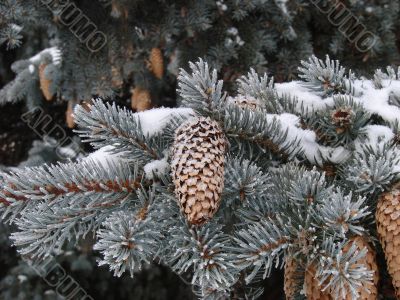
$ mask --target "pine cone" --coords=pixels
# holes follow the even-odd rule
[[[374,271],[373,285],[366,284],[359,288],[358,292],[359,294],[359,300],[376,300],[378,296],[377,286],[379,278],[379,272],[378,267],[376,261],[376,257],[375,252],[364,237],[357,236],[350,239],[350,243],[348,243],[343,249],[343,253],[349,250],[351,246],[355,243],[357,247],[360,251],[366,247],[368,251],[365,257],[357,262],[357,264],[364,264],[368,270]],[[330,293],[329,289],[322,291],[324,284],[320,285],[318,281],[315,277],[316,273],[316,267],[312,264],[308,266],[305,275],[304,283],[305,287],[305,291],[308,300],[333,300],[334,298]],[[349,293],[344,300],[354,300]]]
[[[158,48],[153,48],[151,51],[149,59],[149,66],[151,71],[157,79],[162,79],[164,72],[164,65],[163,56],[161,50]]]
[[[389,273],[391,275],[393,284],[396,290],[396,295],[399,300],[400,298],[400,183],[398,183],[392,190],[381,195],[377,203],[376,216],[377,231],[384,251]]]
[[[378,296],[377,286],[379,279],[379,272],[378,267],[376,261],[376,254],[373,248],[369,244],[365,238],[360,236],[356,236],[351,238],[349,243],[344,247],[343,251],[346,252],[350,249],[353,243],[355,243],[359,251],[360,251],[366,247],[368,251],[365,257],[356,263],[362,264],[370,271],[374,271],[373,285],[368,284],[364,284],[358,291],[359,295],[360,295],[359,300],[376,300]],[[349,294],[346,298],[346,300],[353,300]]]
[[[137,87],[132,90],[131,105],[132,109],[133,109],[139,112],[147,110],[152,108],[151,100],[151,96],[148,90],[140,88],[141,87]]]
[[[284,280],[284,289],[285,295],[287,300],[291,300],[294,299],[301,288],[301,277],[303,276],[303,272],[298,268],[298,264],[295,259],[289,257],[285,259]]]
[[[172,150],[172,175],[175,188],[175,192],[182,210],[190,223],[199,225],[204,223],[213,217],[219,206],[224,183],[224,155],[226,147],[226,140],[224,134],[217,123],[209,118],[200,117],[186,122],[179,127],[176,132],[174,144]]]
[[[75,105],[80,104],[88,113],[91,109],[92,102],[91,100],[87,101],[83,101],[79,103],[79,101],[75,100],[69,100],[68,103],[67,111],[66,112],[66,121],[68,128],[73,128],[76,126],[74,116],[74,111]]]
[[[111,68],[111,84],[113,88],[120,89],[123,85],[123,80],[121,72],[117,67],[113,66]]]
[[[328,291],[322,291],[323,287],[319,283],[317,279],[315,278],[316,274],[316,269],[314,265],[310,264],[307,268],[305,272],[304,279],[304,285],[305,293],[306,295],[308,300],[333,300]]]
[[[68,128],[74,128],[75,126],[75,122],[73,113],[74,105],[74,101],[70,100],[68,103],[68,105],[66,113],[66,121]]]
[[[119,18],[121,17],[127,20],[129,15],[129,12],[127,8],[122,6],[120,2],[118,1],[113,0],[111,4],[111,16],[115,18]]]
[[[52,80],[48,79],[45,75],[45,70],[48,64],[42,63],[39,66],[39,75],[40,87],[44,96],[47,101],[51,101],[53,99],[53,95],[50,90],[50,86],[52,82]]]

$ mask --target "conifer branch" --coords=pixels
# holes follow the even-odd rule
[[[252,111],[246,108],[242,109],[233,105],[227,105],[225,109],[222,121],[224,125],[225,132],[232,141],[240,144],[244,142],[251,143],[265,151],[269,151],[284,160],[296,156],[302,152],[302,148],[299,146],[300,142],[299,139],[287,140],[287,130],[284,130],[278,120],[272,115],[266,117],[266,112],[262,110]]]
[[[143,185],[143,177],[138,172],[138,164],[132,170],[125,162],[108,160],[105,162],[99,162],[88,159],[88,160],[71,163],[48,166],[28,168],[7,174],[4,174],[1,184],[0,198],[5,210],[4,215],[6,216],[10,214],[13,218],[22,210],[27,207],[33,207],[36,202],[45,201],[49,206],[58,203],[62,203],[67,206],[80,207],[84,202],[86,207],[104,207],[112,205],[114,198],[120,198],[120,195],[128,195],[138,190]],[[86,204],[84,199],[91,199]]]
[[[195,63],[190,63],[192,74],[190,74],[183,69],[182,68],[178,77],[178,92],[182,99],[181,106],[192,108],[201,114],[206,115],[214,114],[218,109],[226,97],[222,90],[223,84],[222,80],[217,80],[217,71],[214,69],[211,74],[208,64],[201,59],[199,61]]]
[[[239,230],[235,238],[236,246],[236,250],[238,253],[236,263],[240,269],[245,269],[249,268],[251,272],[246,277],[246,281],[247,283],[251,282],[260,270],[264,268],[263,278],[267,277],[270,273],[272,268],[275,264],[277,267],[280,263],[280,257],[283,252],[290,244],[291,240],[285,227],[282,223],[282,219],[278,218],[275,220],[265,218],[259,222],[250,224],[245,228]]]
[[[377,145],[367,143],[361,146],[360,150],[355,153],[352,159],[341,168],[341,174],[346,174],[347,181],[350,186],[353,186],[359,192],[367,194],[374,194],[385,190],[398,180],[400,180],[400,151],[398,147],[391,142],[387,143],[381,143]]]
[[[230,238],[226,234],[222,233],[222,226],[214,222],[208,223],[201,227],[190,226],[184,221],[182,221],[170,229],[170,237],[169,244],[171,253],[168,262],[177,273],[181,274],[193,267],[193,274],[192,283],[211,287],[219,290],[230,287],[235,281],[236,274],[235,267],[232,261],[232,253],[229,252]]]
[[[160,142],[161,138],[157,135],[153,136],[146,135],[143,131],[139,118],[133,113],[124,108],[120,108],[113,104],[109,103],[105,104],[100,99],[96,99],[88,109],[82,106],[78,106],[75,111],[76,122],[82,129],[75,131],[83,138],[85,142],[90,142],[96,149],[109,145],[113,145],[112,153],[121,153],[133,159],[142,160],[144,159],[148,161],[162,158],[162,152],[165,146]]]
[[[230,159],[225,168],[225,196],[229,202],[233,202],[236,199],[243,203],[253,205],[253,201],[255,201],[264,195],[270,186],[268,175],[264,174],[258,166],[254,163],[252,163],[248,160]]]
[[[330,60],[329,56],[326,56],[325,62],[312,55],[308,61],[300,61],[302,66],[297,69],[302,73],[298,76],[306,81],[307,81],[307,86],[316,91],[320,91],[323,95],[328,96],[335,94],[352,94],[351,85],[351,80],[354,76],[350,71],[348,76],[346,76],[346,69],[340,65],[339,61]]]

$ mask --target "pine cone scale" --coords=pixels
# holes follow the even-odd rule
[[[344,248],[344,252],[346,252],[354,242],[358,250],[360,251],[365,248],[368,250],[365,256],[356,263],[362,264],[366,267],[368,271],[372,271],[374,272],[373,276],[373,280],[372,284],[364,283],[362,285],[358,290],[359,298],[361,300],[376,300],[378,296],[378,287],[377,289],[379,278],[379,272],[376,260],[376,254],[374,250],[365,238],[360,236],[357,236],[350,239],[351,243],[347,244],[347,247]],[[346,300],[352,300],[350,295],[346,297]]]
[[[296,295],[298,292],[300,284],[300,280],[299,279],[303,277],[303,272],[299,271],[298,268],[298,264],[295,259],[288,257],[287,257],[285,261],[284,276],[284,289],[286,297],[287,300],[290,300],[295,299]]]
[[[305,272],[304,282],[307,299],[312,300],[333,300],[332,296],[330,295],[328,291],[322,291],[323,287],[324,286],[321,286],[316,278],[316,271],[317,273],[316,267],[312,264],[310,264],[307,268]]]
[[[378,201],[376,212],[376,217],[377,231],[384,251],[389,273],[391,275],[393,284],[396,290],[397,297],[400,298],[400,253],[398,249],[400,242],[400,204],[400,192],[399,185],[390,191],[381,195]]]

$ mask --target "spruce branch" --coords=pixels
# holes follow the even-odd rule
[[[365,230],[363,226],[364,219],[371,214],[368,207],[365,203],[366,199],[360,196],[353,199],[352,193],[345,195],[339,190],[332,194],[330,198],[317,208],[319,222],[323,224],[322,226],[326,226],[332,230],[334,235],[344,238],[349,234],[356,235],[362,235]]]
[[[329,185],[327,181],[324,173],[318,171],[315,167],[311,170],[307,170],[305,167],[301,167],[291,163],[273,171],[271,175],[271,196],[275,198],[276,203],[280,205],[282,211],[289,210],[295,210],[300,209],[304,211],[307,211],[309,207],[314,207],[319,204],[323,204],[328,199],[329,199],[333,191],[333,186]]]
[[[139,210],[136,214],[131,211],[120,211],[113,214],[104,221],[97,235],[99,240],[95,245],[93,249],[101,251],[104,256],[98,265],[109,265],[111,271],[113,271],[115,276],[120,277],[126,271],[130,272],[131,277],[133,277],[134,272],[140,270],[143,263],[149,264],[153,256],[157,249],[158,240],[161,236],[159,227],[153,225],[151,217],[147,217],[143,219],[144,210]],[[149,208],[145,208],[147,213]]]
[[[299,104],[297,99],[289,95],[285,95],[279,96],[274,86],[274,77],[269,78],[265,73],[262,77],[256,73],[254,69],[251,68],[247,75],[241,77],[237,80],[238,86],[238,91],[239,95],[249,96],[254,98],[261,102],[264,109],[270,113],[276,114],[287,113],[297,114],[299,110],[302,115],[306,115],[305,109]]]
[[[233,262],[233,253],[229,252],[229,245],[231,244],[230,237],[222,232],[222,226],[213,220],[201,227],[190,226],[182,218],[180,223],[170,229],[169,247],[171,253],[168,260],[168,264],[172,266],[173,270],[180,274],[189,270],[193,270],[192,284],[198,284],[201,286],[208,286],[219,290],[229,288],[236,281],[237,271]]]
[[[225,100],[226,96],[222,90],[223,84],[222,80],[217,80],[217,72],[215,69],[211,72],[208,64],[201,59],[195,63],[190,62],[190,68],[193,73],[190,74],[182,68],[178,77],[178,92],[182,99],[181,106],[193,108],[198,113],[206,116],[214,114]]]
[[[391,81],[400,80],[400,66],[396,71],[393,67],[389,66],[386,68],[386,72],[382,71],[381,69],[377,69],[374,74],[373,82],[376,89],[382,89],[386,85],[384,81]]]
[[[19,248],[18,251],[21,255],[28,255],[33,258],[38,257],[44,257],[60,251],[67,241],[76,241],[97,229],[98,223],[102,221],[107,214],[100,210],[71,208],[65,208],[59,205],[54,205],[50,207],[44,201],[36,204],[36,208],[25,211],[22,217],[15,222],[19,231],[12,233],[11,238],[14,242],[14,245]]]
[[[298,76],[307,82],[307,86],[314,91],[318,91],[324,95],[329,96],[333,94],[352,94],[351,81],[354,76],[350,71],[348,76],[346,76],[346,69],[340,65],[339,61],[331,60],[327,55],[325,61],[325,62],[315,56],[311,56],[308,61],[301,61],[302,67],[297,68],[301,74]]]
[[[333,147],[344,146],[351,146],[354,142],[363,132],[365,126],[367,126],[370,121],[370,115],[361,104],[356,102],[353,97],[345,95],[340,95],[338,96],[333,96],[333,105],[328,107],[325,111],[317,112],[306,121],[307,125],[314,129],[317,134],[319,140],[323,143]]]
[[[142,184],[142,175],[139,174],[139,165],[136,163],[132,170],[125,162],[121,161],[106,160],[106,162],[100,162],[89,159],[73,163],[61,164],[49,166],[34,167],[15,171],[9,174],[5,174],[1,183],[0,198],[5,210],[4,217],[9,216],[14,219],[20,212],[26,208],[33,207],[38,201],[44,201],[49,205],[60,203],[66,207],[79,208],[83,206],[89,208],[106,208],[114,205],[116,200],[135,192]]]
[[[390,122],[388,125],[393,131],[394,135],[392,141],[393,139],[393,143],[399,146],[400,146],[400,120],[398,120],[394,122]]]
[[[165,148],[160,135],[150,136],[144,133],[140,121],[135,114],[124,108],[120,108],[113,104],[109,103],[105,104],[99,99],[93,101],[93,104],[87,109],[83,106],[78,106],[75,110],[75,120],[78,126],[83,128],[75,131],[84,139],[85,142],[90,142],[96,149],[109,145],[113,146],[112,153],[123,153],[123,155],[138,160],[148,162],[155,159],[160,159],[163,157],[162,153]]]
[[[369,143],[362,145],[360,150],[356,152],[351,160],[343,166],[340,172],[345,175],[344,177],[349,186],[353,186],[357,192],[368,194],[373,194],[381,192],[385,190],[400,179],[400,151],[397,145],[390,142],[386,143],[381,143],[377,145]]]
[[[266,105],[270,102],[275,100],[275,95],[276,97],[274,86],[274,80],[272,76],[272,78],[268,78],[267,74],[260,76],[256,73],[254,69],[251,68],[247,75],[241,77],[237,80],[238,86],[238,93],[244,95],[248,95],[263,101]]]
[[[269,193],[265,193],[265,194],[259,197],[254,198],[248,203],[243,205],[236,210],[235,213],[237,215],[241,222],[237,223],[238,228],[243,227],[251,223],[255,223],[259,222],[264,219],[267,218],[275,219],[277,210],[279,206],[275,203],[274,199],[271,199]]]
[[[235,158],[228,161],[225,168],[225,193],[225,197],[229,197],[229,202],[236,200],[251,205],[253,201],[255,201],[264,195],[270,186],[269,178],[256,164],[246,160]]]
[[[194,284],[196,285],[193,285],[193,291],[195,295],[198,299],[210,300],[217,299],[231,299],[232,291],[228,288],[224,288],[220,287],[218,288],[210,286],[203,286],[198,284]]]
[[[283,224],[283,220],[277,215],[276,219],[267,218],[263,219],[259,222],[250,224],[245,228],[240,229],[235,236],[235,250],[237,253],[236,265],[242,270],[249,269],[249,274],[245,277],[246,283],[250,283],[261,270],[264,269],[263,278],[269,276],[273,266],[280,266],[280,257],[285,249],[288,247],[291,241],[287,231],[289,224]]]
[[[4,43],[6,44],[7,48],[7,50],[12,50],[21,46],[23,37],[21,33],[22,27],[14,23],[7,25],[6,27],[1,29],[0,34],[0,45]]]
[[[323,290],[328,290],[335,299],[346,298],[346,296],[351,295],[352,299],[358,299],[359,297],[358,291],[365,285],[372,285],[373,271],[368,270],[364,265],[358,262],[366,255],[368,250],[365,248],[359,250],[354,242],[347,251],[342,251],[346,243],[335,243],[331,240],[328,239],[322,246],[322,254],[319,258],[319,267],[316,276],[320,283],[324,284]]]
[[[226,134],[234,144],[238,145],[239,149],[248,143],[252,144],[264,151],[269,151],[275,155],[285,160],[286,159],[292,158],[302,152],[299,139],[288,139],[288,130],[283,129],[280,122],[272,115],[266,116],[267,112],[262,110],[252,111],[246,108],[243,109],[229,103],[225,108],[223,114],[223,119],[224,129]]]
[[[76,241],[90,233],[94,233],[111,213],[128,208],[138,202],[140,190],[146,184],[138,174],[138,164],[134,170],[122,162],[108,161],[104,164],[88,160],[76,164],[60,165],[41,169],[42,171],[41,178],[36,177],[32,182],[28,182],[26,177],[14,175],[13,179],[18,178],[26,188],[34,189],[31,194],[26,189],[22,191],[28,203],[24,208],[14,209],[9,212],[14,215],[23,211],[22,217],[15,221],[19,231],[12,234],[12,238],[20,253],[26,255],[42,257],[62,248],[66,241],[72,240]],[[51,184],[58,181],[57,186]]]

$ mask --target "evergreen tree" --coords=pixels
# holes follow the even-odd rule
[[[136,285],[143,278],[159,278],[165,265],[181,276],[191,278],[194,292],[199,298],[257,298],[272,270],[283,266],[287,299],[362,299],[391,298],[378,282],[392,278],[394,287],[400,289],[400,277],[397,266],[397,204],[399,196],[400,72],[392,66],[399,65],[399,5],[397,1],[349,0],[341,1],[319,0],[186,1],[94,0],[1,0],[0,8],[0,106],[25,101],[28,111],[43,106],[53,119],[60,118],[55,112],[64,103],[66,126],[78,127],[76,133],[98,151],[86,158],[78,158],[80,142],[75,137],[72,144],[59,147],[52,138],[34,143],[27,158],[18,168],[0,167],[0,204],[4,219],[14,225],[12,239],[25,261],[5,263],[11,270],[0,283],[2,298],[56,297],[30,270],[26,260],[42,261],[49,255],[57,256],[59,262],[78,260],[87,272],[98,255],[103,255],[100,265],[107,265],[114,275],[135,275],[133,287],[121,280],[118,294],[102,295],[110,299],[129,295],[134,288],[139,297],[168,297],[170,291],[157,283],[158,295]],[[78,274],[79,282],[104,290],[110,280],[103,272],[89,278]],[[95,253],[65,255],[86,240],[96,239]],[[336,61],[312,57],[298,68],[298,62],[314,54],[330,54],[352,70],[347,70]],[[177,104],[179,108],[136,113],[156,107],[172,107]],[[10,230],[1,228],[1,240]],[[145,267],[155,271],[151,273],[137,271]],[[281,82],[296,79],[298,74],[303,81]]]
[[[285,290],[287,299],[377,299],[379,272],[377,264],[378,240],[383,249],[388,271],[399,296],[396,250],[400,170],[399,117],[400,71],[389,67],[384,71],[378,70],[372,80],[358,77],[327,57],[325,61],[312,57],[299,68],[303,81],[276,84],[266,75],[260,76],[253,70],[237,80],[237,95],[229,96],[223,89],[223,83],[202,59],[190,64],[191,72],[181,70],[178,78],[179,108],[171,109],[161,108],[135,114],[114,104],[96,100],[88,107],[78,106],[75,111],[80,136],[98,150],[86,158],[70,163],[23,169],[4,175],[1,185],[0,199],[6,220],[14,221],[19,229],[11,236],[21,255],[39,259],[58,252],[69,241],[76,242],[89,235],[96,236],[95,248],[104,256],[99,265],[107,265],[117,277],[128,271],[132,276],[152,260],[168,266],[178,274],[190,273],[195,293],[199,298],[257,298],[262,292],[262,280],[269,276],[273,268],[285,267]]]
[[[0,91],[0,104],[25,100],[30,108],[39,105],[43,98],[50,100],[57,99],[69,102],[68,116],[77,103],[91,100],[93,96],[114,99],[121,97],[123,105],[128,100],[133,108],[140,111],[154,106],[174,104],[176,80],[180,67],[187,68],[187,62],[201,57],[223,74],[227,87],[251,67],[262,73],[268,71],[279,81],[296,78],[298,61],[306,58],[314,53],[322,55],[328,53],[340,59],[360,74],[369,74],[382,65],[399,64],[398,40],[396,33],[399,26],[399,4],[395,1],[377,1],[277,0],[256,0],[243,2],[235,0],[179,1],[102,0],[92,1],[38,0],[30,1],[4,0],[0,5],[0,41],[9,49],[17,49],[16,62],[11,66],[17,77]],[[369,31],[374,38],[368,47],[362,47],[362,38]],[[0,67],[0,74],[9,72]],[[69,126],[75,126],[70,119]]]

